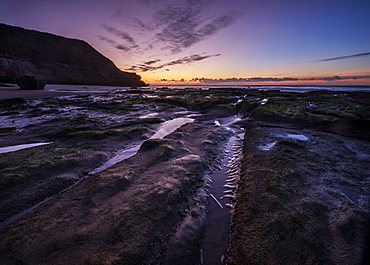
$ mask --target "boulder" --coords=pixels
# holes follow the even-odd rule
[[[19,89],[30,90],[43,90],[46,84],[44,81],[37,79],[33,76],[31,75],[23,75],[17,78],[17,85],[21,88]]]

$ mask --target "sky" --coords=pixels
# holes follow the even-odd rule
[[[138,73],[145,82],[152,84],[304,84],[331,85],[370,85],[370,0],[364,0],[59,0],[0,0],[0,23],[12,25],[84,40],[105,56],[112,60],[120,70]]]

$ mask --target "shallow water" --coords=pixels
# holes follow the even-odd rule
[[[287,137],[290,138],[291,138],[303,141],[307,141],[308,139],[309,138],[302,134],[288,134]]]
[[[102,165],[96,168],[89,172],[89,174],[93,174],[98,173],[122,161],[136,154],[139,149],[140,149],[141,143],[139,144],[134,146],[128,149],[123,149],[118,151],[116,155],[107,161]]]
[[[360,208],[362,208],[361,207],[359,203],[360,197],[361,199],[360,194],[357,193],[352,190],[337,183],[333,186],[335,187],[351,202],[353,203]]]
[[[117,152],[116,155],[107,161],[102,165],[89,172],[89,174],[93,174],[98,173],[124,160],[136,154],[140,148],[140,147],[142,143],[140,143],[128,149],[122,149]],[[174,131],[183,125],[194,121],[194,119],[188,118],[177,118],[170,120],[163,123],[162,124],[160,128],[150,139],[155,139],[162,138],[166,136]]]
[[[275,140],[274,142],[270,142],[262,145],[258,147],[261,149],[259,150],[267,151],[271,149],[276,143]]]
[[[0,154],[2,153],[6,153],[13,152],[24,149],[39,146],[51,144],[51,142],[47,142],[45,143],[33,143],[17,145],[4,147],[0,148]]]
[[[307,141],[309,138],[306,136],[302,134],[288,134],[286,135],[275,135],[275,136],[277,139],[282,138],[282,139],[287,138],[294,139],[302,141]],[[264,151],[268,151],[272,149],[275,145],[277,143],[276,139],[275,141],[270,141],[263,144],[259,146],[259,149]]]
[[[237,182],[239,178],[240,154],[242,147],[243,134],[239,134],[231,137],[226,147],[226,154],[219,169],[212,173],[209,177],[210,181],[209,186],[209,202],[207,206],[207,220],[204,232],[200,254],[200,264],[226,264],[226,258],[229,240],[229,232],[231,214],[233,207],[233,199],[235,194]]]
[[[169,134],[173,132],[177,129],[183,125],[187,123],[190,123],[194,121],[194,119],[190,118],[176,118],[171,120],[170,120],[163,123],[160,128],[150,139],[162,138]]]

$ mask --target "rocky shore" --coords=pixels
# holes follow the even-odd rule
[[[335,92],[325,91],[302,93],[232,89],[134,90],[38,99],[11,98],[0,100],[1,126],[0,131],[0,147],[35,142],[46,142],[50,144],[0,155],[0,223],[48,198],[45,203],[2,228],[0,232],[0,259],[6,264],[200,264],[199,251],[203,228],[206,223],[206,203],[213,203],[208,197],[205,176],[216,168],[224,153],[225,144],[233,133],[217,121],[237,115],[242,118],[232,126],[237,130],[245,130],[245,136],[239,182],[235,198],[227,263],[232,264],[361,264],[366,246],[366,234],[369,226],[370,182],[368,171],[370,163],[370,97],[368,92]],[[138,153],[101,172],[85,177],[95,168],[114,156],[121,149],[126,149],[141,143]],[[193,120],[162,139],[150,139],[164,121],[191,115]],[[78,181],[76,185],[63,190]]]

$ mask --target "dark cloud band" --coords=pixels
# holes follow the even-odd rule
[[[125,41],[126,41],[132,45],[136,45],[136,43],[134,39],[127,33],[119,30],[111,26],[105,25],[107,24],[102,24],[102,27],[107,31],[119,37]]]
[[[133,49],[135,49],[139,48],[139,45],[137,45],[135,40],[127,33],[105,24],[102,24],[102,27],[108,32],[112,34],[116,37],[119,37],[120,41],[121,42],[117,42],[117,41],[107,37],[99,35],[98,38],[103,41],[105,41],[110,44],[118,50],[127,52]]]
[[[370,56],[370,52],[366,52],[368,53],[353,54],[355,55],[344,56],[329,58],[316,61],[313,62],[324,62],[340,60],[347,59],[356,58],[361,57]]]
[[[166,67],[178,65],[185,65],[193,63],[207,59],[212,57],[216,57],[222,55],[220,54],[207,55],[203,54],[196,54],[184,57],[183,57],[179,59],[175,60],[162,64],[155,66],[156,63],[162,61],[158,59],[151,61],[144,62],[140,64],[129,67],[131,68],[125,69],[128,71],[135,71],[142,72],[155,71]]]
[[[108,43],[112,46],[119,50],[127,52],[131,50],[133,48],[128,46],[127,46],[123,44],[119,44],[119,43],[111,39],[104,36],[102,36],[98,35],[97,37],[102,41],[104,41]]]

